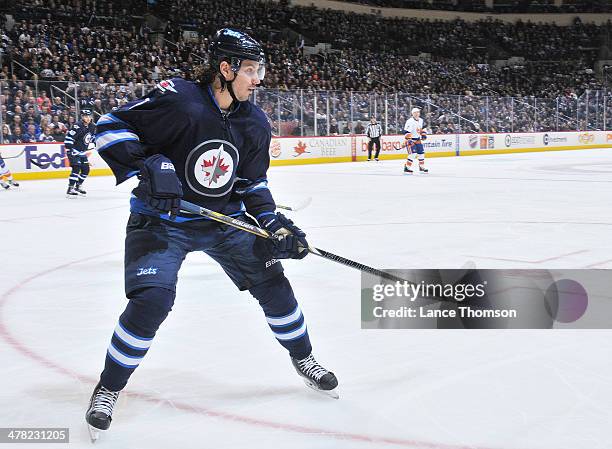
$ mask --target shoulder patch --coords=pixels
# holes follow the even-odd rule
[[[174,93],[178,93],[172,80],[164,80],[162,81],[156,85],[156,88],[160,90],[163,93],[167,92],[165,91],[170,91]]]

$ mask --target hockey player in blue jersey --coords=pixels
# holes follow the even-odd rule
[[[269,166],[270,125],[263,111],[247,100],[264,76],[264,55],[261,45],[245,33],[227,27],[217,32],[210,44],[210,66],[192,82],[177,78],[161,82],[150,94],[100,118],[97,123],[96,148],[100,155],[111,166],[118,184],[137,174],[141,181],[132,196],[125,247],[125,290],[129,301],[117,324],[107,351],[104,369],[94,390],[86,416],[93,438],[97,437],[97,429],[108,430],[113,409],[119,394],[153,342],[157,330],[173,306],[178,271],[187,253],[201,250],[217,261],[239,290],[248,290],[259,303],[274,337],[288,350],[292,364],[310,387],[336,397],[337,378],[314,359],[304,317],[278,259],[288,258],[301,259],[307,255],[308,247],[304,232],[282,214],[278,213],[265,176]],[[246,221],[245,212],[257,219],[259,225],[282,238],[272,241],[180,211],[180,198]]]
[[[84,108],[81,112],[81,121],[74,125],[68,132],[64,141],[66,153],[72,169],[69,178],[69,184],[67,192],[67,198],[73,198],[87,193],[81,187],[88,175],[90,170],[87,151],[94,148],[95,125],[92,120],[92,111]]]

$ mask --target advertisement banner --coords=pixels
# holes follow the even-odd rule
[[[506,133],[497,133],[430,135],[423,143],[427,157],[505,153],[569,150],[612,147],[612,131],[581,131],[576,132]],[[273,138],[269,150],[271,165],[284,165],[360,161],[366,159],[369,139],[363,135],[352,136],[288,137]],[[0,145],[0,151],[9,170],[16,175],[16,179],[36,179],[60,177],[67,177],[70,170],[63,143],[33,143],[23,144]],[[381,135],[381,148],[380,159],[401,159],[406,157],[405,139],[403,135]],[[96,151],[90,151],[89,156],[92,175],[110,175],[111,171]]]
[[[273,164],[277,161],[288,161],[291,163],[301,163],[301,161],[308,161],[305,163],[327,162],[331,162],[343,160],[347,161],[351,161],[351,136],[345,136],[331,137],[324,136],[320,137],[273,138],[270,147],[270,158]]]
[[[466,134],[460,135],[460,154],[465,155],[477,154],[481,152],[486,153],[494,153],[498,152],[507,153],[530,151],[545,151],[600,148],[612,145],[612,133],[601,131],[582,131],[580,132],[550,132],[528,133]]]
[[[65,150],[64,143],[31,143],[25,144],[4,145],[0,146],[0,152],[9,170],[14,174],[19,175],[16,179],[41,179],[53,177],[61,177],[68,176],[71,169]],[[110,170],[107,165],[98,154],[96,151],[89,151],[88,154],[91,170],[93,175],[100,174],[110,174]]]
[[[431,155],[438,153],[442,153],[445,155],[454,155],[456,151],[456,140],[455,135],[430,135],[426,140],[422,142],[426,153]],[[405,142],[404,135],[389,135],[381,137],[381,153],[382,157],[388,156],[405,157],[407,151],[405,147]],[[369,139],[365,136],[356,136],[357,157],[367,157]]]

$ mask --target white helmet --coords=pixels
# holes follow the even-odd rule
[[[420,112],[420,109],[416,107],[412,109],[411,112],[412,114],[416,112]]]

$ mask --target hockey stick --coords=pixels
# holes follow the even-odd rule
[[[301,210],[305,208],[311,203],[312,199],[313,198],[309,197],[301,203],[294,207],[277,204],[276,206],[279,210],[280,209],[291,211],[297,211]]]
[[[28,161],[31,163],[36,166],[40,168],[44,168],[39,162],[35,161],[35,158],[32,158]]]
[[[25,150],[25,147],[21,152],[16,155],[12,156],[8,156],[4,157],[5,156],[0,156],[1,159],[15,159],[20,157],[24,154]]]
[[[213,220],[253,234],[262,238],[268,239],[283,238],[279,236],[275,236],[269,232],[259,227],[208,209],[186,201],[182,200],[180,205],[182,211],[197,215],[203,216]],[[395,281],[405,282],[405,280],[383,271],[334,254],[309,245],[308,251],[313,254],[349,267],[387,279]]]

